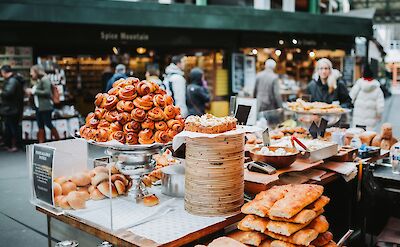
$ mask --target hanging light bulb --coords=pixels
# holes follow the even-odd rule
[[[282,50],[277,49],[276,51],[275,49],[275,54],[276,56],[280,56],[282,52],[280,51]]]
[[[312,50],[309,54],[310,57],[313,58],[315,57],[315,52],[313,51]]]

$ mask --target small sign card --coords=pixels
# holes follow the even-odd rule
[[[238,121],[238,124],[241,125],[246,125],[250,112],[251,108],[251,106],[243,105],[238,105],[235,116]]]
[[[53,189],[53,168],[55,148],[43,145],[34,145],[33,147],[32,170],[34,191],[36,199],[37,199],[50,205],[54,206]]]

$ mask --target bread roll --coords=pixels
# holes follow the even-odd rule
[[[103,181],[105,182],[100,183],[97,187],[98,190],[104,195],[108,197],[110,197],[110,187],[109,189],[110,183],[107,181]],[[114,184],[111,183],[111,195],[112,197],[116,197],[118,194],[118,193],[114,185]]]
[[[54,182],[53,185],[54,197],[56,197],[62,195],[62,189],[61,185],[56,182]]]
[[[123,182],[124,185],[127,186],[129,182],[124,175],[120,174],[115,174],[111,176],[111,181],[114,182],[118,180],[122,182]]]
[[[88,192],[91,193],[96,189],[96,187],[92,185],[91,184],[88,188]]]
[[[382,123],[381,130],[381,137],[382,139],[386,139],[390,140],[393,136],[392,135],[392,125],[389,123],[384,123],[383,125]]]
[[[159,199],[154,195],[149,195],[151,196],[147,196],[143,198],[143,202],[145,206],[150,206],[148,207],[154,206],[158,204],[159,204]]]
[[[71,209],[71,208],[67,200],[67,196],[63,196],[59,201],[59,206],[63,209]]]
[[[89,184],[90,184],[91,180],[90,175],[89,175],[85,172],[80,172],[71,177],[71,181],[77,185],[78,186],[85,186]]]
[[[61,185],[69,180],[64,176],[61,176],[56,178],[55,177],[54,182],[55,182]]]
[[[371,146],[380,147],[381,143],[382,140],[381,135],[377,134],[373,139],[371,143]]]
[[[110,169],[112,174],[118,174],[120,173],[118,169],[117,168],[114,163],[111,163],[107,165],[107,168]]]
[[[96,186],[102,182],[107,180],[108,182],[109,177],[107,173],[98,173],[93,177],[91,179],[91,184],[94,186]]]
[[[96,174],[100,173],[104,173],[108,174],[109,172],[108,168],[104,166],[98,166],[94,168],[94,170]]]
[[[72,191],[76,191],[77,187],[75,183],[68,181],[66,182],[61,185],[62,189],[62,194],[66,196],[67,195]]]
[[[90,194],[90,199],[95,200],[101,200],[105,198],[105,194],[104,196],[96,187]]]
[[[55,206],[60,206],[60,203],[61,199],[65,196],[61,195],[56,196],[54,198],[54,202]]]
[[[93,169],[89,171],[89,175],[90,177],[94,177],[96,175],[96,171]]]
[[[69,196],[66,196],[67,201],[71,208],[76,209],[81,209],[85,208],[85,200],[82,195],[82,192],[74,191],[71,192],[67,195]]]
[[[363,133],[359,135],[359,137],[362,143],[368,146],[370,146],[373,139],[377,134],[376,132],[372,131],[367,131],[363,132]]]
[[[125,193],[126,191],[126,187],[122,181],[118,180],[116,180],[114,184],[119,195],[121,195]]]
[[[77,191],[77,192],[85,201],[90,199],[90,195],[88,191],[86,190],[79,190],[81,191]]]

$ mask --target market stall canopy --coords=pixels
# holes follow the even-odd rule
[[[81,24],[120,25],[127,26],[171,28],[180,28],[222,30],[233,30],[267,32],[282,32],[312,34],[323,34],[372,37],[372,20],[368,19],[344,16],[318,15],[297,12],[293,13],[271,10],[259,10],[244,7],[212,6],[199,6],[183,4],[166,4],[102,0],[101,1],[91,0],[82,1],[76,0],[63,1],[41,0],[23,0],[17,1],[8,0],[0,2],[0,21],[31,22],[39,22]]]

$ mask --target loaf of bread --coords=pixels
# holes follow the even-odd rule
[[[319,246],[323,246],[329,243],[333,238],[333,234],[331,232],[327,231],[327,232],[319,234],[317,238],[310,243],[313,245],[319,247]]]

